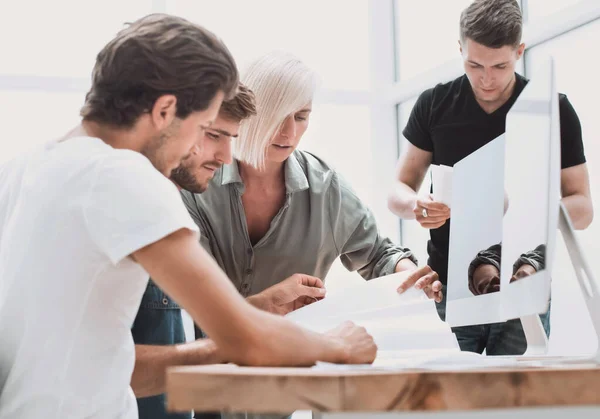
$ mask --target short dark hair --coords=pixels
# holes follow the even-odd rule
[[[241,83],[239,83],[235,96],[231,99],[224,101],[221,106],[219,113],[223,118],[239,122],[257,114],[256,108],[255,95],[248,87]]]
[[[489,48],[500,48],[506,46],[518,47],[521,43],[523,22],[522,15],[519,4],[517,0],[474,0],[462,13],[460,19],[460,40],[464,43],[467,38],[472,40]]]
[[[86,97],[81,113],[82,119],[106,124],[120,128],[131,128],[142,114],[150,111],[160,96],[170,94],[177,98],[176,117],[184,119],[192,112],[205,110],[218,92],[223,90],[226,98],[232,97],[238,84],[239,76],[235,62],[226,46],[213,34],[200,26],[178,17],[162,14],[152,14],[137,20],[121,31],[98,54],[92,75],[92,86]]]

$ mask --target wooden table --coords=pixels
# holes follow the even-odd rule
[[[518,408],[527,407],[592,406],[592,417],[600,418],[600,366],[588,364],[574,365],[557,365],[551,367],[535,368],[503,368],[462,371],[439,371],[327,370],[292,368],[262,368],[225,365],[170,368],[167,374],[167,388],[168,408],[173,410],[220,411],[266,413],[287,413],[297,410],[310,410],[318,412],[386,412],[413,411],[453,411]],[[509,417],[518,417],[513,413]]]

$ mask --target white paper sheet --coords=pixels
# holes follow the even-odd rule
[[[442,165],[432,165],[431,168],[432,174],[433,196],[434,201],[443,203],[449,207],[451,207],[452,197],[452,179],[453,167]]]
[[[408,274],[400,273],[376,279],[330,293],[324,300],[312,304],[285,316],[300,325],[316,332],[325,332],[348,320],[366,328],[373,337],[381,354],[393,352],[444,350],[449,351],[459,351],[458,343],[448,324],[441,321],[437,313],[434,301],[427,298],[423,291],[412,288],[401,294],[396,293],[397,288]]]
[[[408,370],[459,371],[487,368],[538,366],[541,362],[535,361],[526,363],[520,362],[515,357],[493,357],[470,352],[464,352],[449,350],[433,350],[429,351],[412,351],[383,353],[379,355],[373,365],[344,365],[319,362],[312,368],[322,370]]]

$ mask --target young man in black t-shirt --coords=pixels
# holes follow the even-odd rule
[[[419,197],[417,193],[431,164],[453,165],[504,133],[507,113],[529,80],[515,73],[515,64],[522,57],[525,47],[521,42],[522,28],[522,16],[517,0],[476,0],[461,14],[459,43],[466,74],[448,83],[440,84],[422,93],[416,102],[403,133],[408,142],[397,167],[397,185],[389,200],[389,209],[403,219],[415,219],[425,228],[430,229],[431,239],[428,243],[429,266],[439,274],[441,282],[447,283],[450,222],[450,209],[442,203],[434,202],[430,195]],[[561,186],[562,200],[576,229],[584,229],[592,222],[593,211],[589,188],[589,180],[582,140],[580,121],[576,113],[566,96],[561,94],[559,100],[561,135]],[[520,320],[516,319],[505,323],[454,328],[462,350],[481,352],[485,349],[487,354],[520,354],[527,348]],[[548,315],[541,318],[548,334],[549,330]],[[437,306],[441,316],[445,314],[445,302]]]

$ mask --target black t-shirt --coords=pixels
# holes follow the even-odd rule
[[[423,92],[417,100],[403,134],[412,144],[421,149],[432,153],[432,164],[452,166],[505,132],[506,115],[529,80],[516,73],[516,82],[513,94],[505,104],[491,114],[487,114],[477,102],[466,74],[446,84],[440,84]],[[566,168],[585,163],[580,121],[574,109],[565,95],[559,94],[559,107],[561,138],[561,167]],[[441,282],[446,283],[447,277],[450,219],[443,226],[430,232],[432,238],[428,243],[429,264],[440,276]]]

